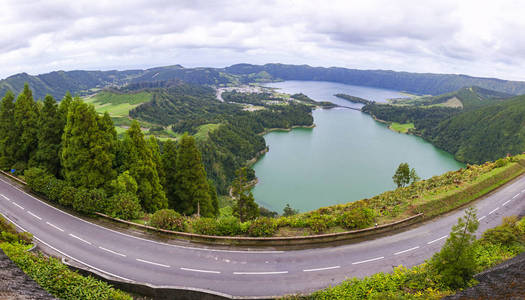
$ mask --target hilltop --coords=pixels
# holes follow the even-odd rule
[[[453,92],[464,87],[476,86],[480,89],[477,93],[483,94],[482,89],[487,89],[506,94],[514,95],[525,94],[525,82],[504,80],[493,78],[484,78],[453,74],[441,74],[398,72],[386,70],[363,70],[334,67],[313,67],[305,65],[268,64],[264,65],[237,64],[224,68],[185,68],[179,65],[152,68],[143,70],[107,71],[58,71],[37,75],[22,73],[11,76],[0,81],[0,94],[4,94],[9,88],[16,94],[21,93],[24,83],[29,83],[35,91],[35,98],[43,98],[47,93],[60,100],[68,90],[75,95],[84,95],[91,94],[105,87],[120,87],[130,84],[137,84],[155,81],[166,81],[178,79],[187,83],[205,85],[235,85],[260,82],[291,80],[326,81],[381,88],[399,90],[422,95],[436,95]]]

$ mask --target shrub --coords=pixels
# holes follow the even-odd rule
[[[483,233],[482,238],[483,242],[488,242],[494,244],[499,244],[507,246],[514,244],[520,240],[519,234],[519,230],[517,227],[517,218],[515,217],[504,218],[503,224],[497,227],[488,230]]]
[[[206,235],[218,235],[217,221],[215,219],[211,218],[207,218],[203,217],[204,218],[198,218],[193,220],[192,225],[193,229],[195,233]]]
[[[233,236],[238,235],[242,233],[240,221],[235,217],[231,216],[229,217],[219,218],[217,224],[217,231],[218,235],[225,236]]]
[[[334,216],[332,215],[325,214],[321,214],[317,212],[314,212],[309,215],[307,220],[306,221],[308,227],[315,233],[320,233],[325,231],[329,228],[335,226],[337,223]]]
[[[63,191],[67,184],[65,181],[51,177],[48,186],[46,194],[49,200],[53,201],[54,202],[59,202],[60,199]]]
[[[364,207],[354,208],[349,211],[345,212],[340,218],[340,225],[348,229],[361,229],[369,227],[374,224],[375,220],[375,213],[372,209]]]
[[[0,215],[0,241],[13,242],[17,242],[21,243],[28,244],[32,242],[32,234],[28,232],[24,232],[18,233],[14,225],[7,221],[4,217]]]
[[[15,171],[14,175],[18,176],[24,174],[24,173],[27,168],[27,163],[22,161],[18,161],[20,162],[16,162],[12,168],[13,169],[15,169]]]
[[[163,209],[155,212],[152,216],[150,222],[151,226],[158,228],[169,230],[178,231],[182,232],[186,229],[184,218],[177,212],[171,209]]]
[[[120,193],[110,198],[107,206],[104,212],[114,217],[126,220],[130,220],[139,218],[142,214],[142,210],[139,199],[135,194],[131,193]]]
[[[61,195],[58,201],[60,204],[65,206],[72,207],[77,193],[77,189],[71,186],[66,185],[62,190]]]
[[[248,234],[253,237],[268,237],[274,235],[274,234],[276,230],[276,225],[273,219],[265,217],[261,217],[257,219],[253,221],[252,221],[248,229]]]
[[[24,172],[25,181],[26,181],[28,185],[34,192],[42,194],[47,196],[47,192],[49,181],[54,177],[43,170],[39,168],[30,168]]]
[[[106,283],[95,279],[91,276],[85,277],[75,272],[70,270],[56,258],[47,258],[41,255],[36,255],[26,251],[27,246],[16,244],[2,243],[0,246],[9,258],[28,275],[47,291],[56,297],[62,299],[105,299],[122,300],[126,299],[131,300],[132,297],[121,291],[115,289]]]
[[[80,212],[87,213],[92,213],[98,211],[106,202],[106,196],[105,191],[101,189],[90,190],[83,188],[79,188],[76,193],[73,204],[73,209]]]

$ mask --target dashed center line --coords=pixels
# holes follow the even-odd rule
[[[62,232],[64,232],[64,230],[57,226],[48,222],[46,222],[46,224]]]
[[[490,212],[489,211],[489,215],[497,211],[498,209],[499,211],[499,207],[496,208]]]
[[[107,252],[117,255],[124,257],[126,257],[126,255],[118,252],[113,251],[109,249],[99,246],[98,248]]]
[[[419,248],[419,246],[415,246],[415,247],[401,251],[394,253],[394,255],[398,255],[411,251],[415,250]]]
[[[485,218],[487,217],[485,216],[483,216],[479,218],[478,221],[480,221],[484,219]]]
[[[511,199],[509,200],[508,200],[501,205],[504,206],[510,202],[511,201],[513,200]]]
[[[149,264],[158,266],[166,268],[171,268],[169,267],[171,266],[167,265],[162,264],[149,261],[140,259],[136,259],[137,261]]]
[[[273,272],[235,272],[232,274],[239,275],[271,275],[282,274],[286,274],[289,272],[287,271],[275,271]]]
[[[18,204],[14,202],[11,202],[12,204],[18,207],[23,210],[24,210],[24,207],[23,207]]]
[[[512,199],[514,199],[520,195],[519,193],[515,195]]]
[[[1,196],[5,199],[9,201],[11,201],[9,198],[2,194],[3,195],[0,195]]]
[[[196,272],[205,273],[219,274],[222,272],[218,271],[203,270],[197,269],[185,268],[181,267],[180,269],[186,271]]]
[[[443,239],[447,237],[449,235],[446,235],[444,236],[429,242],[426,244],[431,244],[438,241]]]
[[[340,266],[332,266],[330,267],[319,268],[311,269],[306,269],[302,271],[304,272],[311,272],[327,270],[336,269],[340,268]]]
[[[68,235],[83,242],[87,244],[92,245],[91,242],[85,240],[72,234],[70,234]]]
[[[39,220],[42,220],[42,218],[29,211],[27,211],[27,213],[36,218]]]
[[[384,259],[384,257],[376,257],[378,258],[374,258],[362,261],[354,262],[352,263],[353,265],[365,263],[374,261]]]

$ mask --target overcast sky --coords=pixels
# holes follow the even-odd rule
[[[525,80],[525,1],[446,1],[394,1],[358,0],[334,1],[284,0],[240,1],[114,0],[108,1],[78,0],[54,1],[0,0],[0,78],[23,72],[36,74],[59,70],[87,69],[98,70],[142,68],[178,64],[188,67],[201,66],[220,67],[242,62],[260,64],[275,62],[321,66],[335,66],[363,69],[387,69],[418,72],[455,73],[520,80]]]

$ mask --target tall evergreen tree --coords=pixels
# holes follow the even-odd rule
[[[145,139],[138,122],[134,121],[126,133],[123,142],[122,161],[124,169],[129,170],[130,174],[136,181],[138,185],[137,195],[145,211],[154,212],[160,209],[167,208],[168,202],[165,193],[161,184],[154,160],[152,152]]]
[[[64,177],[71,184],[76,187],[84,187],[90,189],[105,187],[116,177],[116,172],[113,168],[115,157],[116,133],[108,128],[112,123],[110,119],[98,116],[93,106],[85,103],[79,99],[75,99],[71,104],[68,114],[67,121],[62,138],[62,161]]]
[[[15,130],[17,138],[14,156],[16,162],[24,164],[27,164],[34,155],[37,148],[38,142],[37,134],[38,130],[38,107],[32,96],[32,92],[29,88],[29,85],[26,83],[22,92],[17,98],[14,111]]]
[[[48,95],[45,98],[43,106],[40,113],[38,124],[39,129],[37,134],[38,140],[38,147],[35,156],[35,160],[41,168],[56,176],[59,174],[60,166],[60,147],[64,124],[63,124],[62,120],[58,114],[58,106],[55,100],[52,96]]]
[[[175,180],[175,191],[177,199],[176,204],[176,210],[187,215],[195,214],[210,217],[214,215],[214,209],[212,205],[209,192],[209,188],[204,167],[201,161],[201,156],[196,146],[194,137],[185,134],[181,139],[179,143],[177,155],[177,160],[176,164],[177,168]]]
[[[177,197],[175,192],[176,190],[176,185],[175,181],[177,169],[176,165],[177,157],[177,144],[173,141],[169,140],[164,143],[163,152],[161,157],[162,161],[162,166],[165,174],[164,187],[165,192],[168,199],[168,206],[174,210],[177,206]]]
[[[257,204],[254,199],[252,192],[247,188],[247,168],[243,167],[237,171],[237,177],[233,182],[231,191],[232,195],[236,202],[234,208],[234,214],[239,217],[240,221],[243,222],[257,218],[259,214],[259,208]]]
[[[0,168],[7,169],[13,166],[14,162],[14,158],[17,136],[15,129],[15,123],[14,112],[15,108],[14,97],[13,93],[11,91],[7,91],[5,95],[2,99],[0,106]]]
[[[161,155],[158,142],[156,138],[152,136],[147,140],[150,149],[152,153],[152,158],[158,174],[159,178],[160,184],[164,187],[166,183],[166,175],[163,167]]]
[[[218,216],[219,214],[219,204],[217,191],[215,185],[212,180],[208,179],[209,193],[213,210],[214,216]]]

